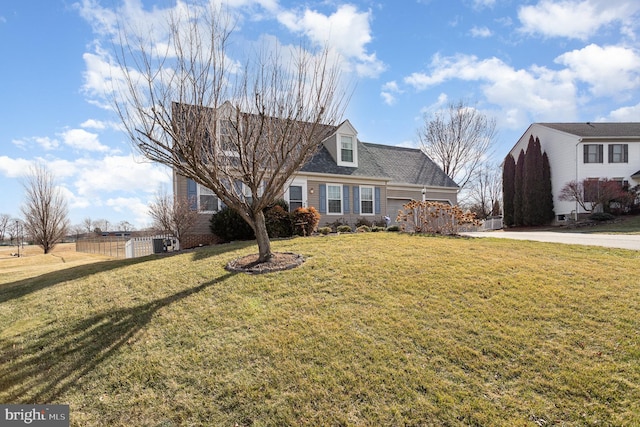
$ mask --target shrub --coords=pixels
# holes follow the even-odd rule
[[[399,225],[393,225],[387,228],[386,227],[386,231],[391,232],[396,232],[400,231],[400,229]]]
[[[457,235],[461,227],[468,225],[479,226],[479,222],[473,213],[465,213],[457,206],[452,206],[444,203],[427,201],[420,202],[413,200],[403,206],[404,210],[400,211],[397,220],[400,224],[403,231],[418,233],[452,235]]]
[[[381,228],[385,228],[386,226],[387,225],[385,220],[384,217],[382,217],[374,221],[373,222],[373,226],[376,226]]]
[[[265,210],[265,220],[269,236],[270,238],[287,237],[292,236],[293,232],[291,214],[286,210],[279,203]]]
[[[295,210],[292,215],[292,220],[294,225],[295,231],[298,235],[311,235],[316,228],[320,220],[320,215],[318,211],[313,207],[306,208],[304,207],[300,207]]]
[[[365,226],[370,228],[373,225],[372,222],[365,218],[361,217],[356,220],[355,225],[356,229],[362,226]]]
[[[210,228],[211,232],[226,242],[238,240],[250,240],[255,239],[255,234],[253,230],[245,220],[235,211],[225,206],[219,211],[213,214],[210,220]]]
[[[332,232],[332,228],[327,226],[325,227],[320,227],[318,230],[319,233],[323,235],[327,235]]]
[[[255,239],[255,234],[253,230],[245,220],[235,211],[225,206],[219,211],[213,214],[210,220],[210,231],[224,241],[249,240]],[[278,200],[272,205],[264,210],[265,217],[265,221],[269,237],[275,238],[280,237],[292,237],[293,231],[291,215],[288,211],[288,204],[283,200]]]
[[[351,226],[344,224],[346,225],[341,225],[337,227],[337,232],[344,233],[349,232],[353,231],[352,230]]]
[[[337,231],[338,227],[342,225],[347,225],[343,218],[339,218],[341,219],[337,219],[334,221],[329,223],[328,221],[325,225],[332,228],[333,231]]]
[[[375,225],[371,227],[371,232],[377,232],[384,231],[386,227]]]
[[[604,212],[600,212],[598,213],[594,213],[589,216],[589,220],[590,219],[594,221],[610,221],[616,218],[615,217],[615,216],[609,213]]]
[[[356,228],[356,232],[371,232],[371,227],[370,227],[366,225],[361,225]]]

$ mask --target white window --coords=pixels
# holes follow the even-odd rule
[[[299,208],[303,206],[303,185],[291,185],[289,188],[289,201],[288,199],[290,213]]]
[[[609,163],[628,163],[628,144],[611,144],[608,146],[609,154]]]
[[[330,214],[342,214],[342,185],[337,185],[327,184],[327,212]]]
[[[360,186],[360,210],[361,214],[374,214],[374,187],[366,187]]]
[[[354,156],[353,137],[349,136],[341,135],[341,161],[347,163],[354,163]]]
[[[213,191],[199,184],[198,184],[197,188],[198,194],[198,210],[201,212],[217,212],[219,209],[219,200]]]
[[[584,163],[603,163],[603,144],[584,144],[584,150],[583,159]]]

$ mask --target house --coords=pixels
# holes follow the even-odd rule
[[[315,207],[321,214],[320,226],[338,221],[352,225],[361,217],[372,221],[379,221],[388,215],[394,223],[399,209],[412,199],[438,201],[455,205],[459,188],[438,166],[419,149],[389,146],[362,142],[358,139],[356,129],[346,120],[331,130],[330,136],[324,140],[315,155],[290,179],[283,192],[283,197],[289,204],[291,212],[299,207]],[[191,241],[195,239],[207,244],[210,238],[209,223],[210,216],[222,207],[222,203],[212,191],[174,172],[174,194],[178,197],[194,197],[197,201],[197,208],[200,214]]]
[[[562,188],[571,181],[582,182],[587,179],[596,181],[604,179],[619,181],[621,185],[631,187],[640,184],[640,123],[600,123],[587,122],[583,123],[532,123],[509,153],[517,160],[521,150],[526,151],[530,137],[539,138],[542,151],[547,153],[550,165],[554,208],[557,222],[572,218],[576,218],[587,212],[574,201],[562,201],[559,197]]]

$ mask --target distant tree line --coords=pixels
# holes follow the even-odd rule
[[[505,159],[503,166],[503,195],[504,215],[503,219],[505,227],[524,226],[534,226],[548,224],[553,220],[554,216],[550,166],[547,154],[542,152],[539,138],[534,138],[531,134],[526,151],[520,150],[517,162],[510,153]]]

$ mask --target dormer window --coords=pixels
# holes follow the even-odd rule
[[[354,161],[353,137],[349,136],[341,135],[341,161],[347,163],[353,163]]]
[[[359,144],[357,137],[357,132],[349,122],[345,120],[338,128],[332,136],[323,141],[323,143],[331,155],[337,166],[354,168],[358,168]]]

